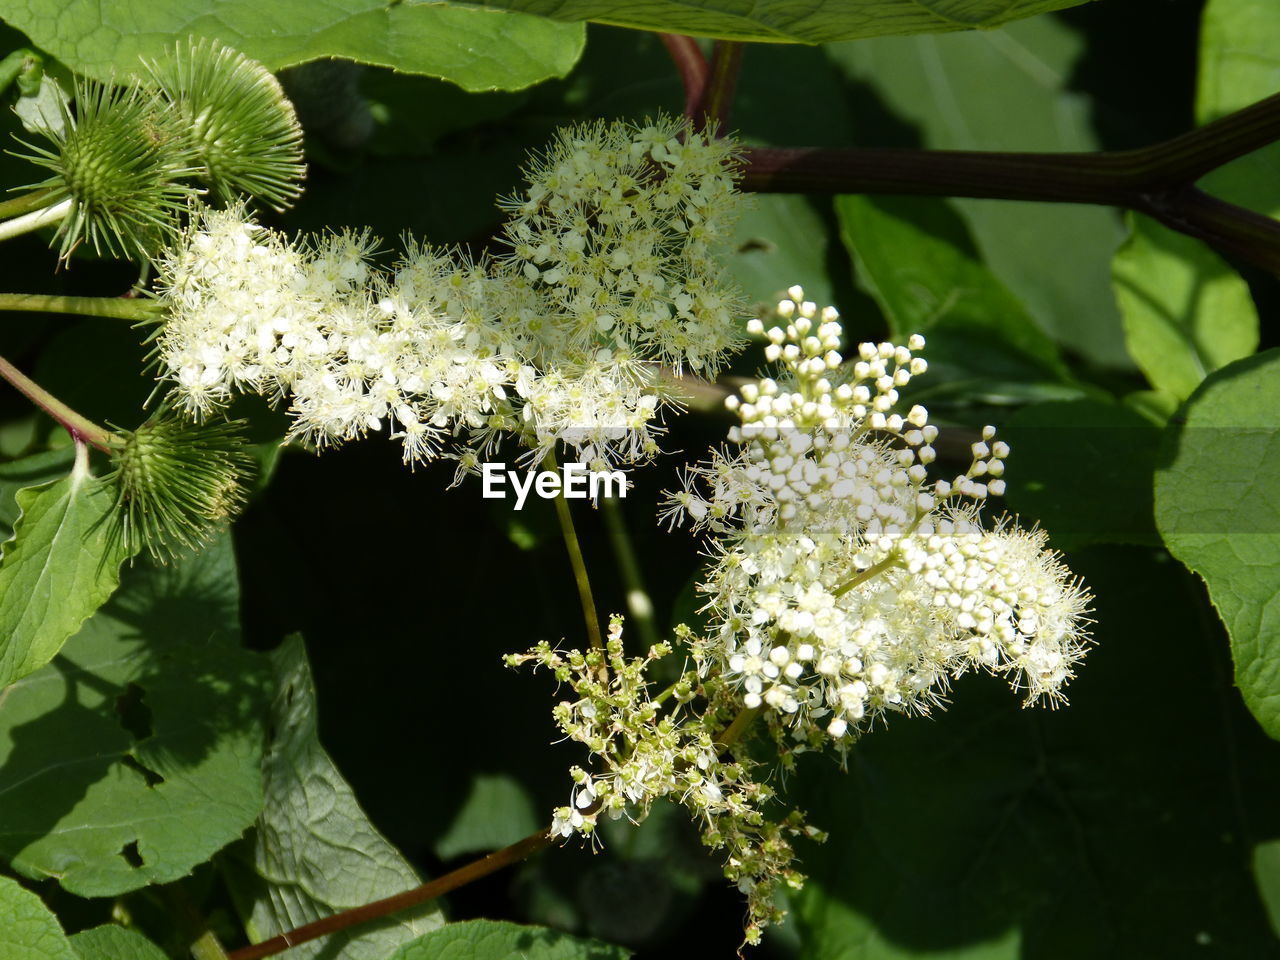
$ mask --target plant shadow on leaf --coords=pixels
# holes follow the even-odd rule
[[[67,644],[52,663],[9,687],[0,698],[0,849],[18,871],[32,877],[55,876],[71,893],[109,895],[178,878],[242,832],[255,817],[260,803],[262,724],[266,701],[267,668],[260,656],[238,648],[238,590],[226,540],[169,568],[141,565],[126,573],[121,590]]]

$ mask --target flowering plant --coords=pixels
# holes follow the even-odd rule
[[[340,18],[286,1],[300,41],[228,7],[217,39],[173,31],[162,3],[107,53],[119,26],[78,4],[45,16],[4,10],[31,43],[0,62],[17,147],[0,221],[14,291],[0,368],[10,392],[0,423],[0,945],[19,956],[256,958],[615,957],[690,952],[798,957],[1263,955],[1273,946],[1275,691],[1270,618],[1280,560],[1268,461],[1280,414],[1265,330],[1280,242],[1264,177],[1280,106],[1246,69],[1279,19],[1221,0],[1205,8],[1200,128],[1137,150],[1098,152],[1088,130],[1038,145],[1032,115],[1064,116],[1065,87],[1019,119],[1024,70],[1096,83],[1060,59],[1077,21],[1044,16],[992,33],[926,38],[930,81],[986,74],[995,48],[1015,73],[934,116],[919,113],[900,42],[877,34],[957,27],[904,0],[871,0],[779,20],[777,10],[573,8],[636,29],[590,28],[522,13],[414,3]],[[951,151],[900,148],[869,102]],[[940,197],[1054,201],[1068,206],[951,204]],[[1022,2],[981,23],[1061,5]],[[1133,212],[1117,252],[1113,206]],[[829,42],[808,52],[749,39]],[[982,143],[947,140],[962,122]]]

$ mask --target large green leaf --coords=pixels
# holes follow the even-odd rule
[[[368,821],[347,784],[318,740],[315,690],[301,637],[293,636],[273,654],[277,695],[271,712],[274,737],[264,758],[265,802],[253,833],[226,862],[229,884],[251,940],[257,942],[338,912],[413,888],[422,882],[414,870]],[[347,960],[381,960],[397,947],[442,925],[438,904],[430,904],[379,923],[294,948],[297,958],[341,956]]]
[[[0,955],[7,960],[78,960],[77,955],[68,941],[56,917],[48,909],[37,895],[25,889],[11,878],[0,876]]]
[[[1202,243],[1143,217],[1132,217],[1132,235],[1113,260],[1113,284],[1123,320],[1128,351],[1153,386],[1179,401],[1186,400],[1207,374],[1232,361],[1252,354],[1258,345],[1258,315],[1248,288],[1242,278]]]
[[[81,960],[166,960],[164,952],[156,945],[137,932],[114,924],[106,924],[72,935],[68,940]]]
[[[521,960],[625,960],[631,953],[622,947],[573,937],[548,928],[485,920],[472,920],[447,925],[395,950],[386,960],[510,960],[517,957]]]
[[[1268,0],[1209,0],[1204,10],[1200,54],[1200,69],[1196,105],[1197,120],[1202,124],[1280,92],[1280,6]],[[1272,144],[1211,173],[1201,184],[1216,195],[1270,215],[1280,215],[1280,145]]]
[[[194,36],[216,38],[275,70],[318,59],[338,57],[446,79],[468,90],[519,89],[552,77],[566,75],[580,56],[584,40],[583,27],[514,13],[437,4],[388,3],[383,0],[338,0],[332,3],[313,3],[306,0],[168,0],[162,3],[131,0],[106,4],[91,0],[0,0],[0,17],[27,34],[35,44],[79,72],[101,77],[137,72],[139,57],[161,58],[176,40]]]
[[[1084,0],[817,0],[716,0],[691,4],[682,0],[632,0],[624,4],[602,0],[458,0],[461,4],[517,10],[567,20],[588,20],[648,30],[744,40],[819,43],[856,38],[992,27],[1013,20],[1075,5]]]
[[[1127,406],[1093,399],[1034,404],[1016,412],[1001,428],[1001,435],[1013,448],[1007,466],[1007,504],[1026,523],[1034,520],[1047,529],[1055,548],[1071,550],[1092,542],[1159,545],[1153,517],[1152,483],[1161,433],[1152,423]]]
[[[858,281],[880,306],[889,322],[891,333],[902,342],[913,333],[942,333],[946,339],[959,338],[977,341],[994,353],[1013,353],[1039,373],[1040,378],[1057,379],[1066,374],[1056,346],[1021,304],[981,260],[963,219],[944,201],[932,198],[874,197],[851,195],[838,198],[836,208],[844,241],[855,261]]]
[[[0,690],[45,665],[57,654],[60,648],[110,596],[119,582],[119,569],[128,552],[122,538],[111,536],[115,497],[109,486],[89,473],[87,456],[79,457],[70,474],[60,481],[18,491],[15,498],[20,513],[13,538],[4,544],[0,567]]]
[[[850,93],[855,105],[879,98],[897,117],[917,125],[925,147],[937,149],[1040,151],[1089,151],[1099,146],[1090,125],[1088,100],[1072,89],[1071,76],[1084,50],[1083,39],[1063,21],[1045,16],[997,30],[937,37],[887,38],[831,46],[828,54],[856,86]],[[1108,284],[1110,257],[1123,236],[1119,217],[1110,209],[1076,205],[961,199],[955,203],[970,221],[981,258],[1051,335],[1087,358],[1112,365],[1128,365],[1116,309]],[[891,129],[862,145],[913,145]]]
[[[1071,704],[1057,710],[1023,709],[1001,681],[967,676],[953,686],[948,710],[934,719],[895,717],[853,747],[846,772],[829,759],[814,757],[799,771],[790,794],[830,836],[828,843],[799,850],[809,882],[792,904],[804,960],[1079,960],[1084,957],[1236,960],[1274,956],[1277,948],[1251,872],[1255,840],[1280,834],[1280,746],[1263,736],[1232,690],[1225,648],[1203,633],[1201,602],[1185,573],[1148,548],[1106,546],[1075,553],[1070,562],[1095,593],[1096,641],[1070,688]]]
[[[1280,350],[1271,350],[1226,366],[1206,379],[1167,430],[1155,486],[1155,507],[1157,526],[1171,553],[1206,581],[1211,599],[1230,634],[1236,681],[1250,710],[1270,735],[1280,739]]]
[[[225,536],[201,553],[166,567],[140,565],[127,572],[120,590],[45,667],[15,683],[0,695],[0,851],[18,872],[36,878],[55,877],[69,891],[84,896],[108,896],[181,877],[248,829],[261,809],[263,720],[267,703],[268,669],[264,658],[239,647],[238,586],[230,541]]]

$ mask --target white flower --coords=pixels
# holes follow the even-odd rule
[[[770,710],[801,744],[837,740],[889,711],[926,712],[938,703],[950,680],[972,666],[1007,674],[1029,701],[1058,699],[1087,645],[1087,593],[1046,547],[1044,533],[1023,531],[1007,520],[983,530],[978,511],[998,481],[978,482],[1001,473],[1009,449],[987,426],[965,473],[948,480],[928,480],[937,431],[920,405],[898,415],[898,390],[926,368],[918,334],[905,345],[863,343],[849,366],[838,353],[841,331],[835,311],[806,301],[797,287],[775,310],[783,325],[750,324],[781,363],[783,376],[749,384],[727,403],[741,422],[729,432],[733,448],[690,470],[682,489],[671,496],[663,516],[672,522],[682,517],[722,538],[704,589],[715,619],[697,654],[704,675],[719,673],[738,688],[744,706]]]

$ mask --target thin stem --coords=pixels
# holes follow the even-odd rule
[[[630,625],[635,627],[645,648],[650,649],[660,641],[654,621],[654,609],[626,523],[620,504],[614,498],[601,498],[601,505],[605,524],[624,584]]]
[[[893,567],[901,564],[901,560],[896,551],[891,551],[887,556],[842,584],[832,591],[833,597],[841,597],[856,587]]]
[[[760,706],[753,708],[745,708],[738,713],[728,727],[717,737],[715,742],[722,752],[737,742],[759,715],[762,709]]]
[[[659,36],[678,69],[685,92],[685,116],[697,123],[710,73],[710,67],[696,40],[688,36],[664,33]]]
[[[105,452],[110,452],[124,443],[123,439],[79,414],[45,390],[11,364],[8,360],[0,355],[0,377],[7,381],[66,429],[75,439],[84,441]]]
[[[0,218],[10,218],[36,210],[48,205],[49,198],[53,191],[49,188],[42,188],[17,195],[6,200],[0,202]]]
[[[604,644],[586,566],[567,501],[563,496],[556,496],[554,500],[559,525],[572,565],[589,641],[593,649],[604,652]],[[554,452],[549,452],[544,459],[543,465],[548,471],[558,472],[559,468]]]
[[[109,297],[94,297],[7,293],[0,293],[0,311],[18,311],[81,315],[131,320],[139,322],[157,318],[163,311],[163,305],[156,301],[133,298]]]
[[[713,134],[721,136],[726,135],[737,86],[745,46],[741,41],[718,40],[715,44],[709,70],[709,76],[693,119]]]
[[[540,830],[524,839],[411,890],[324,918],[256,944],[230,952],[226,960],[254,960],[278,954],[292,947],[389,914],[425,903],[503,868],[521,861],[552,844],[552,835],[546,830]]]
[[[74,201],[68,198],[51,206],[45,207],[0,223],[0,242],[60,221],[70,212]]]

